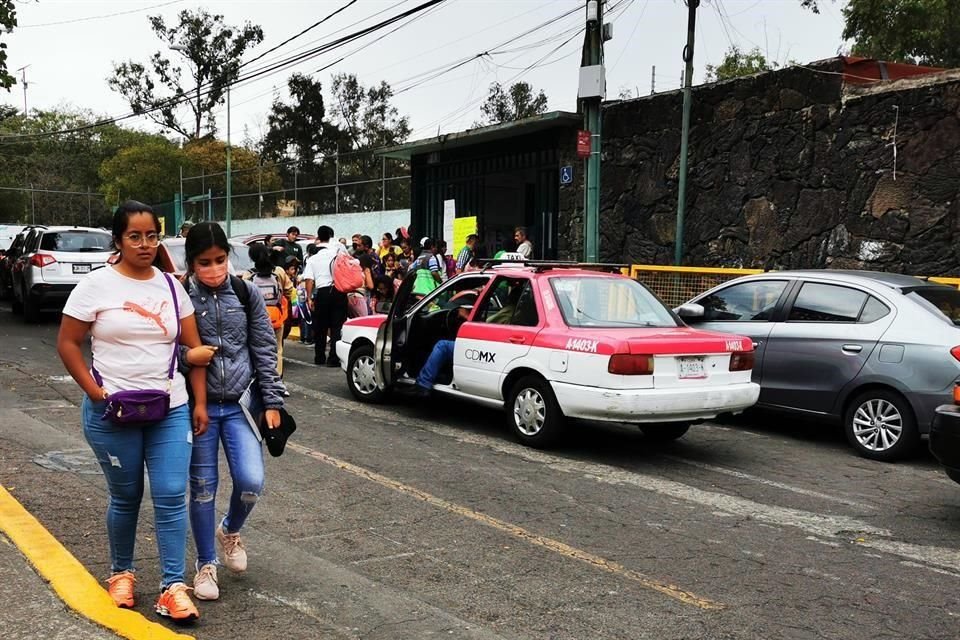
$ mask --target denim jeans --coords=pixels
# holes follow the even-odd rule
[[[195,439],[190,467],[190,518],[193,534],[197,547],[197,567],[216,562],[215,538],[216,518],[215,500],[219,481],[218,466],[219,443],[222,441],[233,485],[229,508],[222,525],[229,534],[239,532],[262,492],[264,483],[264,466],[261,445],[254,434],[239,404],[235,402],[208,403],[209,428],[205,433]]]
[[[112,572],[134,570],[133,556],[139,510],[144,488],[144,464],[147,470],[154,509],[156,534],[162,577],[162,588],[184,580],[187,525],[186,488],[192,445],[192,433],[190,413],[187,404],[173,408],[163,420],[148,424],[119,426],[102,417],[107,403],[91,401],[86,395],[81,404],[83,431],[104,472],[109,491],[107,523]]]
[[[440,340],[435,345],[432,350],[430,355],[421,370],[416,380],[417,385],[425,388],[430,389],[445,366],[449,365],[453,361],[455,341],[451,340]]]

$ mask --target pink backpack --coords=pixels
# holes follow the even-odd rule
[[[331,269],[334,285],[337,290],[344,293],[348,293],[353,292],[363,287],[364,283],[364,276],[363,271],[358,260],[345,252],[341,252],[334,258]]]

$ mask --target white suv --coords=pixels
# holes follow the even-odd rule
[[[101,229],[71,226],[55,226],[35,229],[13,267],[13,309],[15,313],[22,312],[26,322],[37,322],[40,311],[61,308],[72,290],[83,276],[96,269],[104,267],[113,252],[111,234]]]

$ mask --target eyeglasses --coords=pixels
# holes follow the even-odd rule
[[[160,235],[157,233],[148,233],[145,236],[139,233],[134,232],[134,233],[127,234],[123,237],[129,242],[132,247],[137,248],[141,247],[145,245],[148,247],[158,247],[160,240]]]

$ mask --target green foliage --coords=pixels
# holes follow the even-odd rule
[[[846,24],[843,37],[854,41],[853,54],[890,61],[900,61],[926,65],[948,67],[960,67],[960,4],[955,0],[850,0],[843,12]]]
[[[262,152],[265,158],[277,162],[297,158],[305,166],[312,165],[316,159],[335,150],[338,135],[334,127],[324,119],[326,115],[322,86],[320,82],[301,74],[293,74],[288,81],[288,90],[293,100],[293,104],[286,104],[278,98],[274,100],[268,119],[268,131],[262,143]]]
[[[337,74],[332,77],[332,86],[334,97],[332,121],[339,133],[341,150],[368,149],[399,144],[405,141],[410,133],[409,121],[407,117],[400,117],[396,108],[391,103],[393,91],[389,84],[384,82],[368,88],[359,83],[356,76],[352,74]]]
[[[161,202],[171,199],[173,193],[179,191],[179,175],[180,167],[189,165],[189,159],[186,153],[174,143],[160,137],[146,139],[138,143],[120,149],[116,154],[103,161],[99,169],[99,175],[102,180],[100,190],[109,202],[119,201],[131,197],[144,202]]]
[[[16,8],[13,0],[0,0],[0,33],[10,33],[17,24],[16,12]],[[0,87],[9,91],[10,87],[15,83],[15,78],[8,73],[7,64],[7,43],[0,41]]]
[[[27,137],[5,141],[0,160],[0,186],[25,187],[32,185],[37,189],[78,192],[75,194],[37,193],[31,201],[29,193],[8,191],[0,200],[0,221],[29,220],[35,207],[37,222],[51,223],[86,224],[91,220],[96,221],[105,210],[103,198],[99,196],[101,180],[99,174],[100,164],[123,148],[158,136],[110,125],[62,135],[33,138]],[[90,112],[57,110],[44,111],[34,110],[29,118],[6,109],[0,116],[0,135],[23,135],[46,133],[84,126],[100,119]],[[90,199],[86,194],[88,189],[94,194]]]
[[[744,52],[734,45],[727,50],[723,60],[719,66],[707,64],[705,68],[705,82],[713,82],[751,75],[777,68],[777,63],[768,61],[759,48],[754,48],[748,52]]]
[[[153,54],[147,64],[129,61],[115,65],[113,75],[108,80],[109,85],[126,99],[135,113],[145,114],[156,123],[189,139],[201,137],[205,120],[208,134],[215,133],[214,109],[223,102],[227,86],[237,77],[241,58],[246,50],[262,42],[264,33],[261,28],[248,22],[241,28],[225,25],[222,15],[213,15],[202,9],[180,11],[178,24],[169,28],[160,16],[151,16],[149,20],[154,33],[164,44],[164,50]],[[189,62],[188,84],[183,83],[184,70],[178,63],[172,62],[166,49],[177,48]],[[190,108],[190,116],[185,120],[179,116],[184,105]]]
[[[496,82],[490,85],[488,97],[481,107],[483,120],[479,125],[490,125],[514,121],[545,113],[548,107],[548,100],[546,94],[541,90],[535,94],[533,87],[527,82],[516,82],[506,90],[501,84]]]

